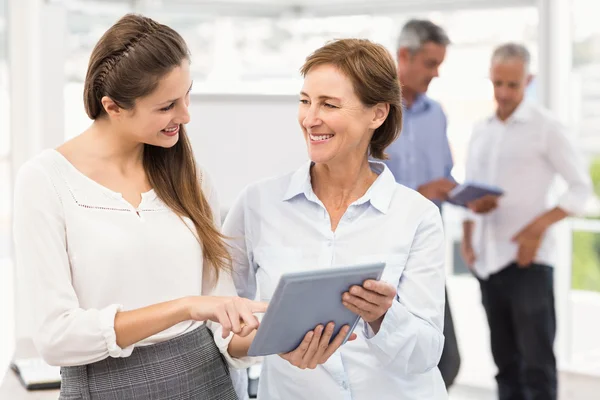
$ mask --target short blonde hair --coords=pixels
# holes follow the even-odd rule
[[[388,158],[384,152],[387,147],[398,138],[402,127],[401,90],[394,61],[391,55],[385,47],[365,39],[340,39],[328,43],[308,56],[300,71],[304,78],[313,67],[324,65],[332,65],[338,69],[351,80],[355,92],[360,101],[367,106],[373,106],[380,103],[388,103],[390,108],[387,118],[381,126],[375,130],[369,146],[370,155],[375,158],[384,160]]]

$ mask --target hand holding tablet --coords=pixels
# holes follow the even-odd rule
[[[448,202],[452,204],[472,209],[474,212],[483,213],[488,212],[495,208],[497,204],[497,199],[504,194],[502,189],[495,186],[471,182],[465,182],[465,183],[458,185],[448,193]]]
[[[386,263],[373,263],[373,264],[316,270],[285,274],[281,278],[275,290],[266,313],[248,352],[248,356],[258,356],[276,354],[292,353],[304,345],[301,351],[287,357],[299,361],[299,352],[306,368],[314,360],[316,352],[311,350],[320,345],[330,344],[327,348],[332,353],[349,339],[360,318],[356,313],[351,311],[342,304],[342,295],[355,286],[362,286],[365,281],[380,279]],[[329,330],[325,327],[331,323],[335,324]],[[304,357],[311,347],[310,357]],[[329,353],[321,351],[323,356]],[[347,325],[349,329],[342,329]]]
[[[298,347],[295,350],[279,355],[284,359],[300,369],[314,369],[318,365],[325,363],[329,358],[343,343],[349,332],[350,328],[348,325],[344,325],[332,342],[331,340],[335,327],[333,321],[324,327],[321,325],[317,326],[314,330],[307,333]],[[357,335],[352,332],[347,341],[355,340]]]
[[[376,333],[378,332],[384,317],[387,312],[392,305],[397,293],[396,287],[386,282],[368,280],[361,286],[357,285],[350,288],[349,292],[343,294],[343,305],[350,310],[360,316],[363,320],[371,325],[372,330]]]

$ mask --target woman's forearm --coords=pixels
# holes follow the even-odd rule
[[[171,327],[179,323],[190,319],[190,298],[183,298],[175,300],[161,303],[129,311],[118,312],[115,317],[115,322],[114,326],[117,344],[120,348],[125,348]]]
[[[249,348],[256,334],[256,330],[249,335],[245,337],[241,337],[237,335],[234,335],[228,347],[228,352],[231,357],[236,358],[242,358],[247,356]]]

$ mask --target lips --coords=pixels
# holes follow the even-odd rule
[[[324,142],[330,139],[335,135],[332,134],[309,134],[309,135],[311,142]]]
[[[179,132],[180,126],[178,125],[175,126],[166,128],[160,131],[164,134],[168,136],[174,136]]]

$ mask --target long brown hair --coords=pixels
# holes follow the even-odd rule
[[[170,27],[158,23],[149,18],[133,14],[128,14],[115,23],[102,37],[96,45],[91,55],[85,81],[84,96],[85,109],[91,119],[105,118],[107,114],[101,103],[102,97],[107,96],[123,109],[134,109],[136,99],[152,94],[158,85],[159,80],[190,57],[188,48],[182,37]],[[184,127],[180,126],[179,140],[172,148],[165,148],[145,144],[143,154],[143,164],[150,183],[161,200],[177,214],[181,217],[187,217],[193,222],[203,253],[204,261],[211,266],[214,278],[218,278],[220,270],[230,270],[230,257],[223,237],[213,222],[213,215],[209,204],[201,188],[200,179],[190,143]]]

